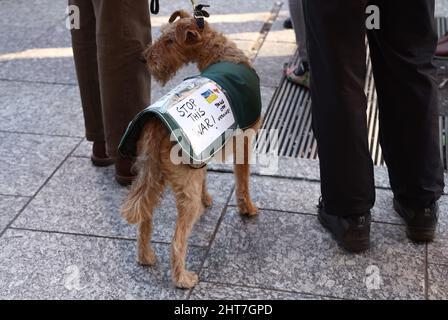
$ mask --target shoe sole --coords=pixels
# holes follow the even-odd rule
[[[436,228],[425,228],[413,227],[406,225],[406,234],[409,239],[415,242],[430,242],[434,241]],[[395,211],[403,220],[406,224],[406,222],[400,209],[394,201],[393,206]]]
[[[351,252],[352,253],[360,253],[369,249],[370,249],[370,237],[366,238],[357,239],[352,241],[348,240],[343,240],[337,239],[333,232],[331,232],[331,228],[321,219],[320,215],[318,215],[318,219],[321,224],[332,236],[332,237],[338,244],[340,246],[347,251]]]
[[[132,185],[133,181],[135,178],[135,176],[125,176],[115,175],[115,178],[118,184],[120,184],[122,186],[128,186]]]
[[[91,157],[91,161],[94,166],[101,167],[106,167],[111,165],[115,163],[115,162],[113,159],[109,158],[99,158],[92,155]]]

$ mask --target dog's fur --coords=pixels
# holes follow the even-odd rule
[[[136,164],[138,174],[127,199],[122,208],[121,214],[130,224],[138,224],[138,262],[144,265],[151,265],[155,263],[156,257],[150,243],[151,239],[153,211],[158,205],[166,185],[170,185],[175,193],[178,213],[174,237],[172,242],[171,255],[172,277],[176,285],[181,288],[191,288],[198,282],[198,276],[194,273],[186,270],[185,265],[188,238],[195,222],[202,213],[204,207],[212,205],[212,199],[206,189],[206,168],[195,169],[186,164],[174,165],[170,159],[172,144],[168,130],[160,120],[153,118],[145,126],[138,143],[138,158]],[[240,49],[223,35],[215,31],[206,22],[203,30],[199,29],[194,18],[184,11],[176,11],[171,16],[168,23],[162,27],[162,35],[155,43],[148,47],[144,54],[146,58],[148,68],[155,79],[164,84],[175,75],[177,70],[190,62],[195,63],[200,71],[217,62],[225,61],[244,64],[251,67],[250,61]],[[244,138],[244,164],[235,164],[234,169],[236,180],[236,195],[240,212],[250,216],[257,215],[257,209],[249,196],[249,155],[250,141]],[[261,119],[250,129],[257,130]],[[237,151],[234,143],[233,153]]]

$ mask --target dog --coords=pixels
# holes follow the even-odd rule
[[[135,165],[137,175],[131,187],[130,193],[121,209],[122,216],[131,224],[138,224],[137,259],[141,265],[154,265],[156,258],[151,242],[153,211],[159,205],[165,186],[170,186],[174,192],[178,212],[174,236],[171,247],[171,274],[176,287],[187,289],[194,287],[198,281],[198,275],[193,272],[186,270],[185,263],[187,248],[187,241],[194,224],[203,212],[204,208],[212,205],[212,199],[206,189],[206,168],[193,168],[187,164],[174,164],[170,159],[170,151],[173,145],[167,128],[158,118],[151,118],[144,126],[137,144],[137,159]],[[250,60],[236,45],[222,34],[216,31],[206,22],[201,29],[193,16],[181,10],[173,13],[168,23],[162,26],[160,38],[147,48],[144,53],[148,69],[154,78],[163,85],[174,76],[179,69],[189,63],[195,63],[201,72],[217,62],[228,62],[252,68]],[[236,195],[238,207],[241,214],[254,216],[259,212],[249,195],[249,150],[251,143],[246,138],[243,143],[244,161],[234,164],[234,172],[236,180]],[[261,116],[251,127],[244,129],[258,130],[261,122]],[[237,147],[233,152],[239,152]]]

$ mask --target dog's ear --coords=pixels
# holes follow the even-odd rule
[[[186,11],[182,10],[178,10],[173,13],[169,19],[169,23],[173,23],[178,17],[183,18],[189,18],[190,16]]]
[[[199,31],[192,28],[187,28],[189,29],[183,29],[176,30],[176,40],[181,44],[189,45],[193,45],[198,43],[201,42],[202,38],[201,34]]]
[[[197,28],[189,26],[190,27],[184,28],[178,28],[176,31],[176,41],[181,44],[188,45],[193,45],[197,44],[202,41],[202,37],[201,33]]]
[[[196,24],[192,18],[193,21],[187,25],[181,26],[179,26],[176,30],[176,40],[179,44],[184,45],[190,46],[193,45],[200,43],[202,40],[202,34],[201,30],[199,30]]]

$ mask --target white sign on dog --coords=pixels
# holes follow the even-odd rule
[[[170,107],[167,111],[170,115],[178,124],[183,131],[186,137],[188,138],[192,148],[196,154],[200,154],[225,132],[235,125],[235,119],[228,100],[225,94],[216,84],[210,82],[202,86],[180,102]]]

